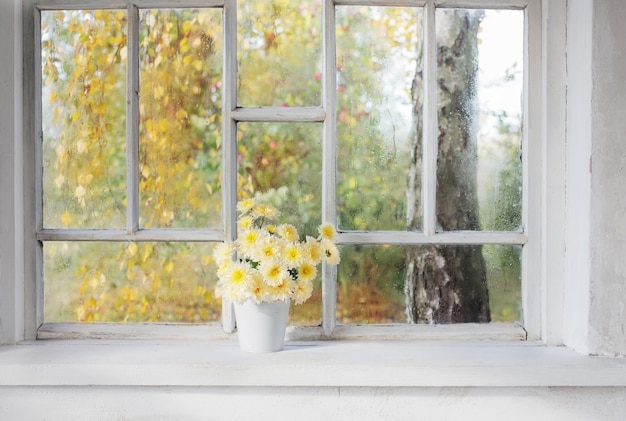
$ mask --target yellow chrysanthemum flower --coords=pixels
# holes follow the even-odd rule
[[[245,254],[249,254],[251,250],[252,250],[257,246],[259,242],[262,242],[265,233],[263,231],[256,229],[250,229],[242,232],[240,237],[238,241],[239,241],[240,250]]]
[[[259,271],[263,277],[264,282],[268,285],[275,287],[281,284],[284,278],[290,276],[286,268],[280,264],[278,260],[272,259],[261,262],[259,266]]]
[[[213,257],[216,263],[219,267],[232,260],[234,254],[236,250],[236,246],[234,243],[226,242],[227,243],[222,243],[216,246],[213,253]]]
[[[304,262],[298,269],[298,279],[302,281],[310,281],[314,279],[317,273],[317,270],[315,266],[307,262]]]
[[[252,217],[248,215],[239,218],[237,222],[237,226],[239,230],[246,230],[251,228],[254,221]]]
[[[232,264],[223,278],[225,282],[223,286],[224,293],[235,302],[242,302],[249,298],[250,293],[250,289],[253,279],[253,272],[252,268],[249,264],[242,262],[239,262]]]
[[[292,295],[295,290],[297,286],[296,282],[292,280],[293,279],[289,278],[284,278],[282,283],[274,287],[269,288],[271,296],[275,298],[275,300],[287,300],[291,299]]]
[[[257,271],[253,271],[253,275],[251,284],[249,289],[250,293],[250,298],[258,304],[264,301],[268,298],[268,288],[266,284],[263,280],[262,275]]]
[[[332,241],[324,239],[320,242],[326,256],[326,260],[328,264],[335,265],[339,264],[340,260],[340,254],[338,249],[336,245]]]
[[[279,235],[279,236],[288,241],[294,242],[299,240],[298,236],[299,237],[297,229],[292,225],[290,224],[283,224],[279,226],[278,225],[277,231]]]
[[[261,204],[254,206],[252,209],[253,214],[259,217],[271,218],[275,218],[279,215],[279,211],[275,208],[271,206],[262,204]]]
[[[253,208],[255,204],[255,203],[254,199],[250,198],[238,202],[237,206],[237,210],[241,213],[243,214],[247,212]]]
[[[276,257],[279,253],[280,246],[276,240],[275,242],[275,237],[267,237],[259,242],[257,256],[261,259],[272,259]]]
[[[283,261],[287,264],[287,266],[292,268],[297,267],[300,265],[303,259],[303,254],[300,245],[297,243],[291,243],[286,245],[282,251],[282,257]]]
[[[303,303],[309,299],[312,294],[313,288],[313,282],[301,280],[296,283],[296,287],[293,295],[294,297],[295,304],[299,305]]]
[[[226,274],[231,267],[234,263],[231,259],[230,261],[226,261],[218,267],[217,274],[220,278],[226,275]]]
[[[335,238],[336,232],[334,226],[328,223],[325,223],[319,226],[319,232],[321,236],[321,238],[331,240],[331,241]]]
[[[307,237],[307,241],[302,247],[305,260],[314,265],[316,265],[321,262],[321,261],[324,256],[324,252],[319,242],[311,237]]]

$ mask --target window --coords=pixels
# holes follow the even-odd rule
[[[284,217],[309,235],[323,220],[337,224],[343,260],[338,268],[324,268],[311,300],[291,310],[291,325],[323,327],[325,335],[332,335],[337,325],[522,321],[534,307],[534,299],[521,300],[528,288],[538,219],[533,208],[539,184],[531,170],[539,148],[528,123],[533,119],[529,104],[538,101],[530,56],[529,2],[522,0],[484,6],[484,2],[460,1],[453,7],[437,7],[433,1],[354,2],[282,1],[235,2],[177,3],[175,8],[137,1],[117,9],[98,2],[73,3],[70,10],[38,5],[39,118],[42,140],[38,147],[37,238],[41,243],[41,321],[49,325],[70,322],[148,322],[223,323],[228,331],[233,317],[213,291],[216,280],[211,254],[216,243],[236,238],[235,209],[237,200],[261,193],[282,209]]]

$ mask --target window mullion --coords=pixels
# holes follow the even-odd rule
[[[128,5],[128,34],[127,85],[126,152],[127,180],[126,184],[127,200],[127,213],[126,230],[129,235],[138,231],[139,227],[139,12],[137,7],[133,5]]]
[[[335,8],[333,0],[325,0],[323,4],[323,56],[324,68],[323,97],[322,101],[326,114],[323,131],[323,158],[322,207],[322,221],[336,225],[336,142],[336,46],[335,23]],[[337,273],[336,266],[323,264],[322,270],[323,330],[326,335],[330,335],[336,327],[336,301],[337,297],[336,280]]]
[[[437,114],[437,87],[436,83],[437,61],[435,15],[435,6],[433,2],[428,2],[425,7],[424,14],[424,59],[423,63],[424,69],[423,138],[422,195],[423,217],[423,231],[428,236],[434,235],[436,230],[436,204],[437,150],[437,133],[438,129]]]
[[[222,177],[223,183],[222,190],[223,212],[225,236],[227,241],[235,241],[236,235],[237,174],[237,124],[232,114],[237,105],[237,5],[236,0],[225,0],[223,14],[224,47],[223,56],[223,81],[222,104],[223,172]],[[223,298],[222,307],[222,326],[225,332],[232,333],[235,328],[235,319],[232,304],[227,300]]]

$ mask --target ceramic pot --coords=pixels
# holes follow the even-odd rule
[[[290,301],[285,301],[263,302],[258,304],[249,300],[241,304],[234,303],[237,330],[238,334],[239,344],[242,351],[260,353],[274,352],[282,350],[284,343],[285,334],[289,310]]]

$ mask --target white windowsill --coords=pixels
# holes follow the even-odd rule
[[[611,386],[626,387],[626,359],[582,356],[564,347],[547,347],[534,342],[482,341],[287,341],[283,351],[269,354],[250,354],[239,351],[236,336],[221,340],[53,340],[26,342],[18,345],[0,347],[0,386],[232,386],[395,387],[530,387]]]

